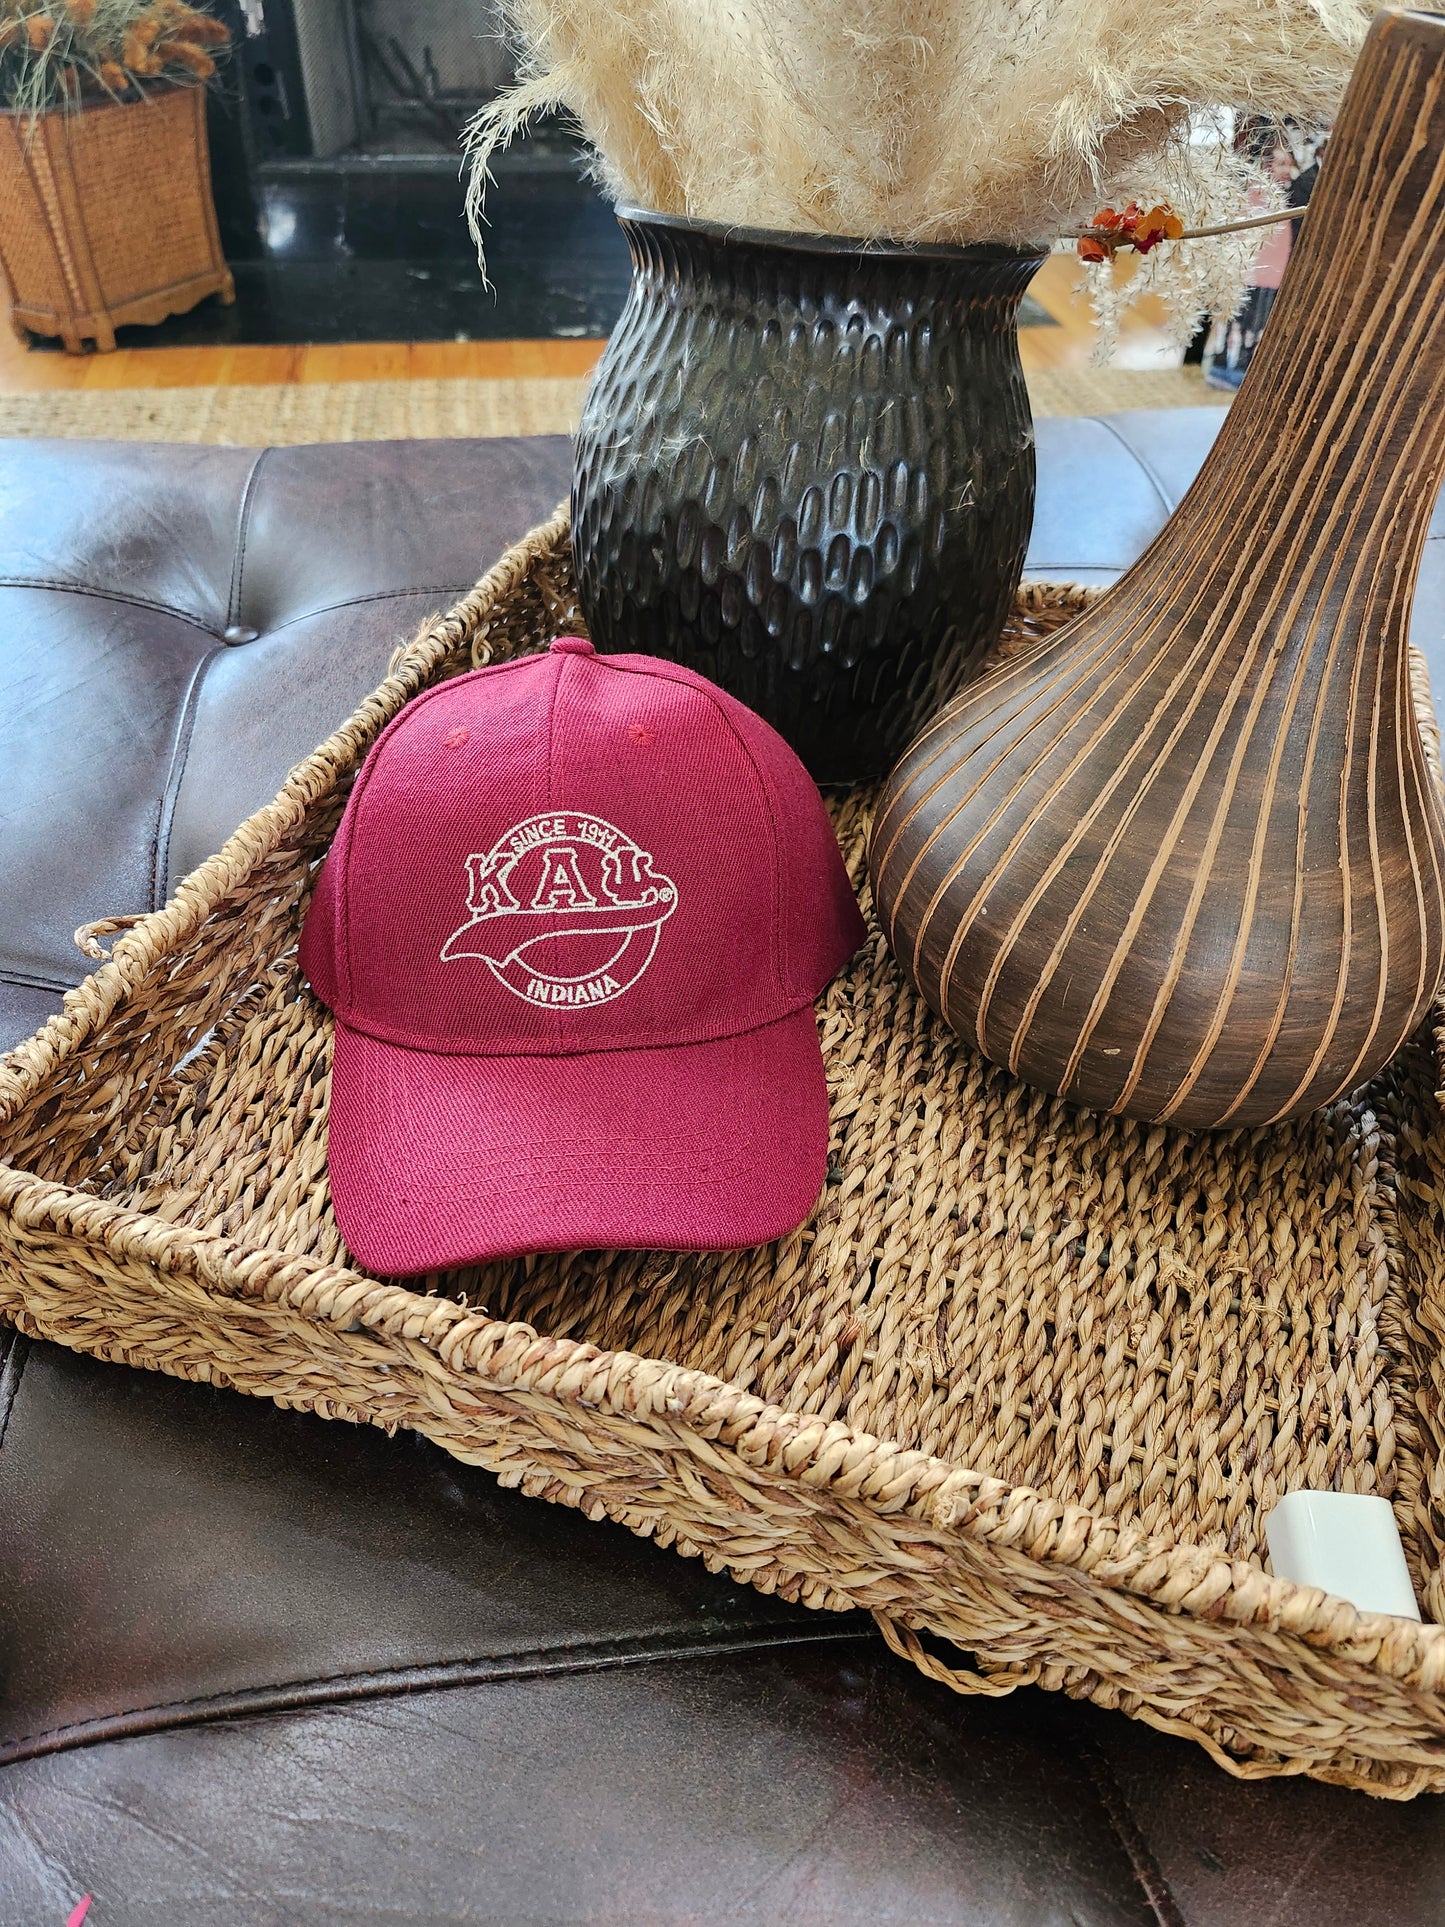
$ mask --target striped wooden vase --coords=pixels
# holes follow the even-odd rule
[[[1065,631],[967,690],[918,737],[884,787],[870,852],[874,894],[897,959],[929,1003],[982,1052],[1038,1086],[1090,1107],[1191,1127],[1256,1125],[1302,1113],[1359,1084],[1384,1064],[1430,1008],[1443,974],[1445,823],[1412,704],[1408,627],[1415,579],[1445,464],[1445,19],[1394,12],[1379,15],[1367,39],[1268,329],[1210,458],[1168,526],[1117,585]]]

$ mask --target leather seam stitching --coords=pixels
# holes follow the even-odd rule
[[[196,614],[157,600],[106,587],[56,579],[0,576],[0,588],[35,588],[57,593],[71,594],[120,604],[171,617],[218,639],[218,633],[212,624]]]
[[[1169,496],[1152,464],[1132,446],[1108,419],[1096,416],[1092,417],[1118,444],[1133,461],[1154,490],[1167,517],[1171,515],[1178,503],[1171,503]]]
[[[63,993],[75,987],[80,978],[43,977],[6,968],[0,970],[0,983],[16,987],[52,991]]]
[[[454,598],[467,594],[474,584],[431,584],[381,590],[309,608],[267,628],[260,636],[267,638],[279,634],[298,624],[345,609],[414,596],[446,596]]]
[[[34,589],[70,594],[122,604],[176,619],[221,642],[224,634],[202,616],[173,604],[109,587],[70,580],[26,576],[0,575],[0,588]],[[297,624],[351,607],[414,596],[446,596],[455,598],[468,593],[473,583],[445,583],[409,586],[375,591],[361,596],[343,598],[302,611],[259,633],[264,637],[279,633]]]
[[[1159,1927],[1186,1927],[1186,1923],[1159,1864],[1108,1761],[1096,1742],[1090,1737],[1081,1749],[1084,1759],[1092,1764],[1091,1782],[1101,1810],[1128,1863],[1138,1887]]]
[[[153,845],[151,889],[151,910],[160,909],[168,899],[169,852],[180,788],[187,765],[201,688],[210,667],[221,652],[213,649],[197,663],[190,679],[174,738],[166,776],[159,798]]]
[[[502,1670],[561,1660],[546,1667],[547,1673],[565,1675],[629,1664],[712,1657],[753,1650],[767,1651],[778,1645],[825,1643],[871,1637],[866,1629],[846,1628],[825,1632],[803,1627],[775,1631],[764,1621],[727,1641],[656,1645],[622,1640],[572,1641],[553,1647],[522,1648],[508,1653],[465,1655],[457,1659],[352,1670],[330,1675],[303,1675],[287,1680],[132,1707],[0,1741],[0,1762],[13,1760],[20,1750],[150,1714],[158,1717],[218,1705],[231,1709],[220,1717],[234,1717],[235,1702],[270,1694],[393,1680],[401,1683],[418,1675],[457,1672],[473,1666],[497,1669],[473,1681],[429,1680],[420,1690],[444,1689],[448,1684],[501,1682],[519,1675]],[[409,1690],[404,1684],[396,1685],[398,1694]],[[244,1710],[266,1711],[262,1705]]]
[[[229,628],[238,622],[250,518],[253,510],[257,481],[261,468],[271,451],[263,448],[258,454],[247,476],[240,500],[232,575],[230,586],[225,627]]]

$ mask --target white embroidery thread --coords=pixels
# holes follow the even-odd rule
[[[662,925],[678,905],[674,881],[653,871],[653,858],[616,826],[585,812],[551,811],[523,820],[504,833],[488,852],[467,857],[469,918],[448,937],[440,953],[442,962],[472,957],[485,962],[498,982],[528,1003],[563,1008],[584,1008],[614,1000],[639,980],[657,951]],[[559,967],[582,962],[580,971]],[[554,943],[551,958],[541,948]]]

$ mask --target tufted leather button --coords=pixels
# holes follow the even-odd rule
[[[228,645],[237,646],[255,642],[259,636],[259,630],[243,624],[234,624],[227,627],[223,633],[223,640]]]

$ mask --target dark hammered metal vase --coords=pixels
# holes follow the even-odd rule
[[[572,537],[583,610],[598,649],[642,651],[677,660],[715,680],[774,724],[821,782],[853,781],[888,771],[934,708],[975,672],[999,636],[1022,569],[1034,501],[1034,435],[1015,337],[1018,303],[1044,255],[1007,249],[875,246],[829,237],[756,233],[622,209],[634,269],[630,296],[591,385],[576,445]]]

